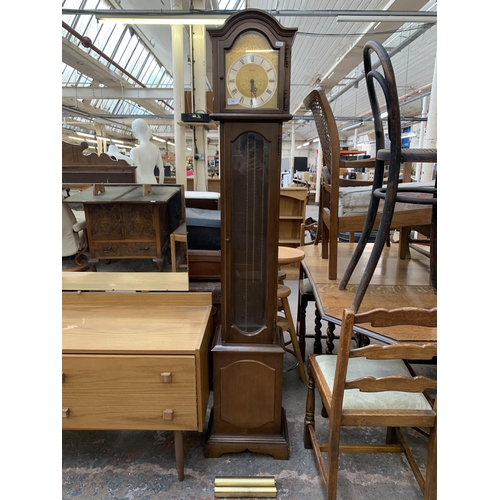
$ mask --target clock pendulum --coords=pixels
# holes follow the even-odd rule
[[[211,410],[205,456],[214,457],[231,452],[249,451],[269,454],[279,459],[287,459],[289,455],[286,415],[282,405],[282,389],[284,349],[282,331],[276,324],[277,299],[279,199],[281,168],[281,146],[282,124],[292,118],[288,108],[290,83],[290,60],[291,48],[296,29],[284,28],[268,13],[255,9],[246,9],[230,16],[222,27],[207,30],[213,40],[214,98],[212,119],[220,123],[221,213],[221,250],[222,258],[221,291],[222,321],[215,334],[212,351],[214,404]]]

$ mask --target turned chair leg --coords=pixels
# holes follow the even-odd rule
[[[314,380],[309,374],[308,381],[308,385],[306,401],[306,412],[304,420],[304,436],[303,434],[304,448],[307,449],[312,449],[312,444],[311,437],[309,427],[311,427],[314,431],[315,427],[315,421],[314,417],[315,405],[315,387]]]

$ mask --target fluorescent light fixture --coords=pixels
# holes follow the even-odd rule
[[[300,145],[295,148],[298,149],[302,148],[302,145]]]
[[[309,142],[305,142],[305,144],[304,142],[302,146],[304,146],[304,147],[309,145],[311,143]]]
[[[170,141],[167,141],[167,145],[168,144],[172,146],[176,146],[174,145],[176,144]]]
[[[90,143],[96,143],[97,145],[97,140],[93,139],[85,139],[84,143],[85,142]],[[83,140],[79,137],[73,136],[67,136],[71,139],[79,141],[81,141]]]
[[[96,15],[97,21],[139,25],[143,24],[162,25],[211,25],[216,26],[224,24],[229,14],[226,16],[222,14],[205,14],[182,11],[173,11],[169,12],[152,14],[144,13],[127,14],[126,12],[122,13],[113,13]]]
[[[87,133],[77,132],[76,133],[77,135],[92,139],[98,139],[106,141],[108,141],[111,139],[104,137],[95,135]]]
[[[188,147],[185,148],[189,151],[192,151],[192,148]]]
[[[315,142],[313,143],[318,142],[319,142],[320,139],[319,138],[315,138],[315,140],[314,138],[312,142]]]
[[[152,140],[153,139],[160,142],[165,142],[165,139],[160,138],[155,136],[152,136]]]
[[[383,16],[375,15],[340,15],[336,17],[338,22],[394,22],[405,23],[409,22],[418,23],[437,23],[437,16],[429,16],[427,15],[423,16],[407,15],[409,16],[401,15],[387,15]]]
[[[382,118],[382,119],[387,117],[388,116],[388,112],[386,111],[385,111],[381,113],[380,118]]]
[[[342,128],[341,131],[346,131],[351,130],[356,128],[361,127],[365,125],[364,122],[359,122]]]

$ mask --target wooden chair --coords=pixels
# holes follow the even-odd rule
[[[401,122],[396,81],[389,55],[380,43],[371,40],[364,45],[363,54],[365,77],[373,118],[376,136],[376,160],[372,194],[364,227],[352,258],[339,285],[339,289],[344,290],[362,254],[377,218],[380,199],[384,199],[383,209],[371,254],[350,308],[357,311],[376,268],[391,228],[395,226],[394,222],[396,203],[418,204],[430,209],[431,219],[428,224],[431,228],[430,236],[430,282],[437,291],[436,254],[437,200],[437,184],[432,188],[407,186],[403,188],[398,186],[401,165],[412,162],[433,163],[437,162],[437,149],[401,149]],[[388,115],[388,133],[390,141],[390,149],[385,149],[385,135],[375,83],[382,89]],[[406,224],[396,224],[396,227],[425,225],[425,222],[408,219]],[[372,67],[372,52],[376,54],[380,62],[381,72]],[[385,165],[389,161],[389,169],[387,187],[383,188]],[[424,192],[424,197],[415,194]]]
[[[436,457],[437,397],[433,401],[427,390],[437,390],[437,381],[423,376],[415,376],[407,360],[428,360],[434,358],[437,352],[437,343],[422,344],[410,343],[387,345],[372,345],[352,350],[351,345],[355,325],[367,323],[377,327],[385,326],[410,325],[421,327],[435,327],[437,322],[437,309],[401,308],[392,310],[379,309],[357,314],[349,309],[344,311],[337,355],[310,355],[308,362],[309,381],[304,426],[304,446],[308,449],[313,448],[326,489],[328,500],[335,500],[338,481],[339,454],[349,452],[382,453],[387,452],[404,453],[426,500],[436,499]],[[401,429],[409,427],[428,430],[428,447],[425,479],[417,464],[413,455],[406,442]],[[340,444],[341,429],[345,427],[387,427],[386,442],[381,444],[371,442],[356,444]],[[326,443],[320,443],[317,436],[315,418],[315,391],[316,387],[320,396],[329,419],[328,439]],[[327,453],[328,459],[324,459],[321,453]]]
[[[304,106],[312,111],[319,137],[322,150],[323,163],[319,185],[319,202],[318,229],[315,244],[322,244],[322,258],[329,259],[328,278],[333,280],[337,279],[337,256],[338,234],[342,232],[350,232],[350,241],[354,241],[354,231],[361,231],[364,225],[365,219],[365,214],[358,214],[354,216],[344,217],[339,216],[339,190],[341,186],[353,186],[352,182],[340,178],[340,165],[346,163],[340,159],[340,146],[338,130],[332,110],[325,93],[322,88],[316,88],[304,99]],[[352,160],[348,162],[349,167],[356,168],[374,168],[376,159],[365,159],[363,160]],[[356,185],[366,185],[368,182],[357,182]]]

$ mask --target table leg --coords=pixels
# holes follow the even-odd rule
[[[335,334],[334,332],[335,328],[335,324],[331,322],[328,322],[327,331],[326,350],[326,354],[332,354],[334,349],[334,344]]]
[[[184,481],[184,464],[183,441],[183,431],[174,431],[174,445],[176,464],[177,472],[179,481]]]
[[[297,321],[298,337],[298,342],[301,354],[303,361],[306,357],[305,352],[306,345],[305,347],[305,336],[306,318],[306,314],[307,300],[302,303],[299,302],[298,307]]]
[[[316,306],[315,313],[315,328],[313,352],[316,354],[322,354],[322,349],[321,338],[322,334],[321,329],[322,329],[321,316],[319,311],[317,307]]]

